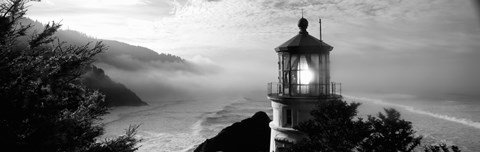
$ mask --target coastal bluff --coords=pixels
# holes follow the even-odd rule
[[[102,69],[92,66],[82,77],[82,83],[86,85],[88,88],[97,90],[105,95],[105,101],[108,107],[121,106],[140,106],[147,105],[147,103],[141,100],[134,92],[129,89],[124,85],[120,83],[115,82],[107,75],[105,73]]]
[[[270,129],[269,124],[271,120],[265,112],[260,111],[255,113],[252,117],[245,119],[240,122],[237,122],[225,128],[219,133],[215,137],[208,139],[199,145],[193,152],[215,152],[219,151],[230,152],[269,152],[270,133]]]

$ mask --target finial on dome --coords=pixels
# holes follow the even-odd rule
[[[308,21],[303,17],[304,13],[303,7],[301,10],[301,18],[298,22],[298,26],[300,30],[300,33],[303,34],[308,34],[308,32],[306,30],[308,26]]]
[[[308,33],[306,30],[308,26],[308,21],[304,18],[302,17],[298,22],[298,26],[300,30],[300,33]]]

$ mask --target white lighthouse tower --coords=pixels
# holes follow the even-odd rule
[[[306,137],[303,133],[293,128],[298,124],[311,118],[310,112],[315,108],[317,103],[332,99],[341,98],[340,91],[340,84],[336,83],[330,82],[330,64],[329,55],[333,47],[325,43],[321,39],[321,34],[319,39],[312,36],[307,32],[308,22],[303,16],[298,22],[298,26],[300,30],[299,34],[274,49],[278,54],[278,65],[279,71],[278,82],[268,83],[268,98],[270,99],[273,110],[273,120],[269,125],[271,129],[270,152],[281,152],[284,148],[289,147],[292,143],[296,143]]]

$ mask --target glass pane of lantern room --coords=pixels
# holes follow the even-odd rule
[[[297,83],[300,86],[298,87],[297,88],[299,93],[302,94],[308,94],[309,92],[309,86],[313,76],[312,77],[312,72],[310,71],[309,66],[307,60],[307,55],[303,54],[301,55],[300,56],[298,65],[297,76],[298,76]]]
[[[278,57],[278,78],[280,83],[284,82],[283,81],[283,75],[282,75],[284,67],[283,68],[284,63],[283,65],[283,59],[282,54],[279,54]]]
[[[322,83],[323,84],[321,89],[321,93],[325,95],[328,94],[329,83],[330,83],[328,79],[329,72],[328,59],[328,54],[321,54],[320,57],[321,72],[320,76],[320,83]]]
[[[298,69],[299,55],[297,54],[292,54],[290,57],[290,68],[289,72],[290,78],[289,80],[291,95],[297,95],[299,92],[298,83],[298,72],[297,74]]]
[[[314,96],[318,96],[320,93],[321,83],[320,78],[321,80],[320,63],[320,58],[318,54],[311,54],[307,60],[307,61],[309,65],[309,69],[312,73],[312,79],[310,83],[311,84],[309,90],[310,90],[309,94]]]
[[[290,66],[290,55],[288,53],[284,53],[283,55],[282,53],[282,58],[281,62],[282,66],[282,72],[281,70],[282,76],[281,76],[282,78],[281,83],[283,90],[283,94],[288,94],[291,92],[289,91],[290,85]]]

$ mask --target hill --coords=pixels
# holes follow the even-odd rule
[[[132,60],[148,63],[148,62],[179,63],[185,63],[185,60],[180,57],[171,54],[163,53],[158,53],[152,50],[145,47],[140,46],[136,46],[121,42],[112,40],[97,39],[80,32],[72,30],[60,30],[54,35],[57,37],[63,42],[65,42],[69,45],[84,45],[88,43],[94,42],[101,41],[106,45],[108,49],[100,54],[96,58],[96,63],[102,63],[107,64],[114,67],[125,70],[138,70],[139,67],[132,64]],[[29,32],[42,31],[44,27],[42,23],[26,18],[22,20],[22,24],[26,25],[31,23],[32,27]]]
[[[107,106],[111,107],[114,106],[137,106],[148,105],[143,101],[133,92],[122,84],[113,81],[106,75],[102,69],[92,66],[88,72],[82,76],[82,82],[89,88],[97,90],[105,95],[105,99]]]
[[[150,49],[144,47],[132,45],[118,41],[110,40],[97,39],[79,32],[71,30],[59,30],[55,35],[61,42],[65,42],[65,46],[72,45],[84,45],[88,43],[94,43],[100,41],[107,47],[107,50],[97,55],[94,64],[102,68],[94,68],[86,74],[85,78],[88,86],[97,89],[106,94],[107,102],[110,106],[135,105],[144,105],[145,103],[131,90],[121,83],[132,84],[125,81],[131,81],[137,79],[122,79],[123,81],[119,83],[114,79],[127,73],[143,73],[147,70],[154,70],[161,71],[182,69],[183,70],[190,70],[195,69],[192,64],[190,64],[180,57],[174,55],[163,53],[158,53]],[[20,22],[24,25],[30,24],[32,26],[28,33],[38,33],[44,29],[44,25],[42,23],[26,18]],[[118,97],[118,92],[130,92],[132,93],[125,93],[131,96],[123,99]],[[113,76],[108,76],[105,71],[116,71]],[[132,100],[131,102],[125,101],[126,99]],[[139,87],[133,87],[140,91]],[[156,94],[162,94],[162,92],[156,92]],[[27,39],[30,37],[23,37],[23,39]],[[139,93],[144,95],[146,93],[141,92]],[[145,97],[151,100],[152,98]]]

